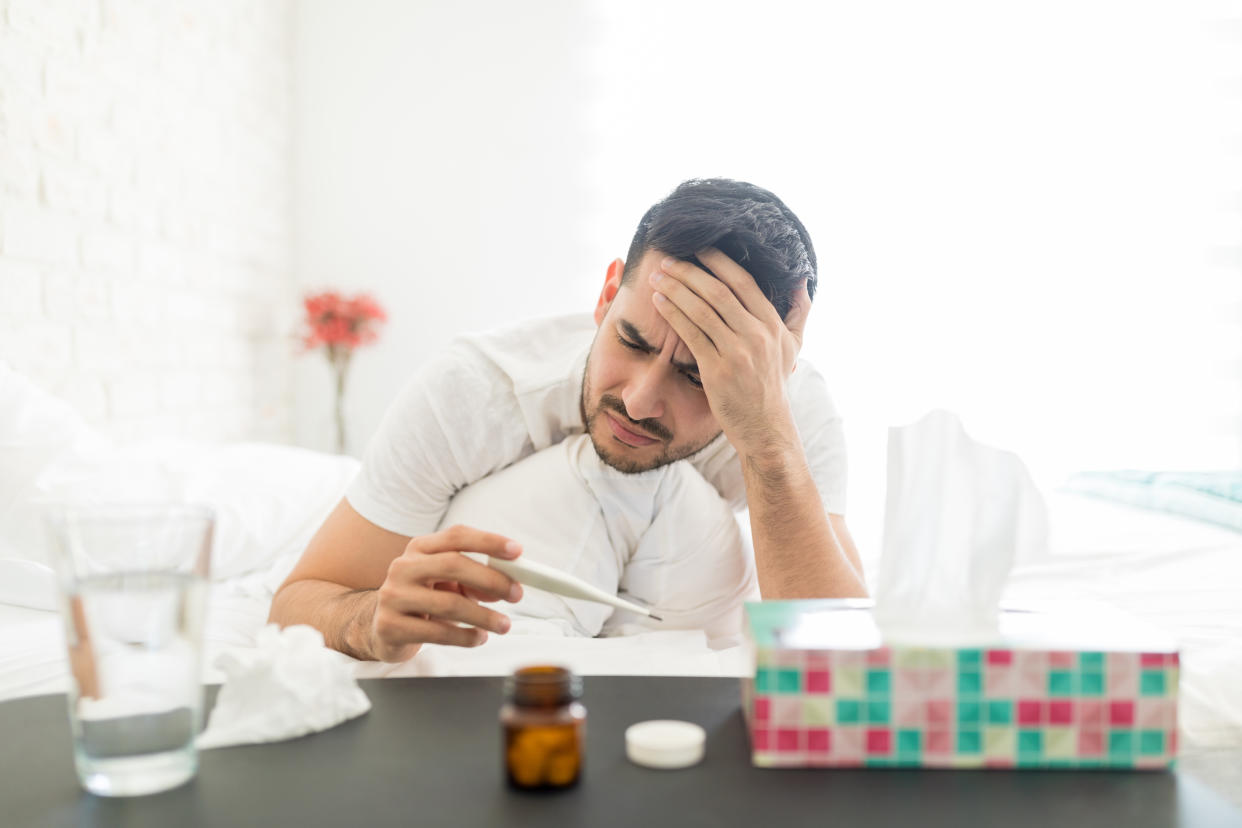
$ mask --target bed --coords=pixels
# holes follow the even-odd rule
[[[9,373],[0,374],[0,448],[8,461],[0,478],[0,700],[65,691],[68,679],[60,621],[54,610],[54,585],[37,516],[37,499],[48,494],[48,468],[66,469],[51,488],[63,493],[158,494],[213,503],[219,519],[205,637],[205,682],[224,680],[214,661],[225,650],[251,647],[266,619],[271,598],[316,527],[341,497],[358,468],[355,460],[292,447],[257,443],[214,446],[181,442],[154,442],[136,446],[113,446],[92,433],[71,410]],[[1006,592],[1006,602],[1103,601],[1165,627],[1183,647],[1180,719],[1183,754],[1242,744],[1242,532],[1180,516],[1122,505],[1085,493],[1055,492],[1048,496],[1052,536],[1050,557],[1014,570]],[[405,664],[357,663],[358,677],[500,675],[525,662],[554,659],[585,675],[645,674],[649,675],[742,676],[749,668],[741,646],[712,649],[701,631],[656,632],[608,639],[569,638],[517,624],[511,633],[472,650],[429,646]]]

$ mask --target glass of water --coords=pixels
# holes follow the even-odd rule
[[[195,742],[202,716],[201,664],[204,620],[214,516],[209,507],[182,504],[63,506],[51,510],[47,521],[53,538],[71,678],[68,696],[76,769],[83,788],[102,796],[135,796],[166,790],[190,780],[198,769]]]

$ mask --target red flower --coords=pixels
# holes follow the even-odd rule
[[[387,318],[386,313],[374,298],[364,293],[347,299],[333,290],[322,293],[304,296],[303,302],[305,313],[305,328],[302,338],[303,345],[308,351],[323,346],[328,348],[330,357],[339,351],[349,352],[362,345],[373,343],[378,340],[378,328]]]

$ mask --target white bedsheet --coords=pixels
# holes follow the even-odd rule
[[[1180,717],[1183,750],[1242,744],[1242,534],[1170,516],[1154,514],[1073,495],[1055,495],[1050,499],[1054,554],[1050,560],[1016,570],[1005,596],[1013,602],[1076,598],[1111,603],[1159,625],[1177,637],[1183,648]],[[566,638],[537,625],[517,626],[508,636],[493,636],[485,646],[469,650],[429,646],[407,664],[359,663],[359,677],[404,676],[503,675],[519,664],[554,659],[585,675],[618,674],[740,676],[749,668],[739,647],[711,651],[702,632],[670,632],[609,639]],[[60,621],[54,613],[0,604],[0,700],[66,690],[67,678]],[[226,648],[252,646],[256,632],[265,622],[271,593],[293,562],[287,555],[266,570],[213,585],[206,629],[206,682],[223,680],[211,663]]]

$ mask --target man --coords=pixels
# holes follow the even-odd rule
[[[748,505],[759,588],[764,598],[865,596],[861,563],[844,521],[844,446],[841,428],[821,377],[807,364],[794,368],[816,283],[814,248],[801,222],[773,193],[743,182],[715,179],[686,181],[643,216],[626,258],[610,264],[594,316],[595,332],[575,318],[536,321],[493,334],[464,338],[422,368],[389,410],[367,453],[359,477],[316,535],[272,601],[271,620],[283,625],[307,622],[323,632],[328,645],[361,659],[407,661],[424,642],[473,646],[509,629],[509,618],[480,604],[521,598],[521,587],[500,572],[459,554],[469,551],[507,559],[521,554],[520,541],[464,525],[436,531],[455,491],[585,429],[602,461],[623,472],[638,473],[686,458],[738,509]]]

